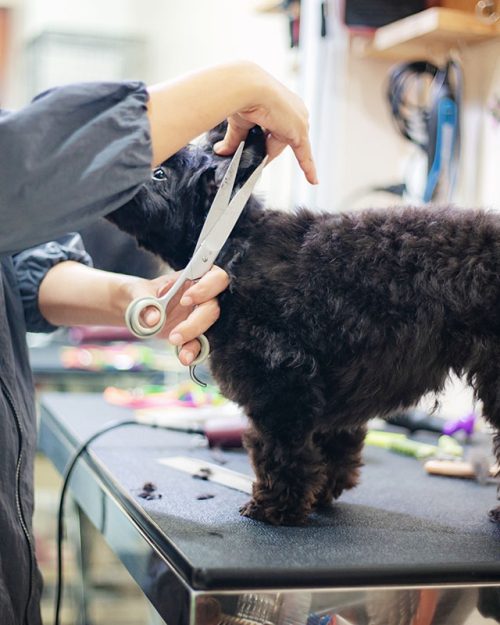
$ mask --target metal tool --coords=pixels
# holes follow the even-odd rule
[[[212,204],[201,232],[193,256],[172,287],[166,294],[160,297],[143,297],[137,298],[130,303],[125,314],[125,320],[128,328],[136,337],[141,338],[151,337],[161,331],[166,321],[166,310],[169,303],[186,281],[195,281],[199,279],[209,271],[213,265],[216,258],[232,231],[258,180],[268,160],[266,156],[231,200],[231,198],[244,145],[242,141],[233,157]],[[203,334],[197,337],[201,345],[201,351],[199,355],[190,365],[190,370],[207,359],[210,349],[208,340]],[[144,326],[141,317],[147,307],[153,307],[159,312],[160,318],[154,326]]]
[[[176,456],[158,459],[158,462],[172,468],[189,474],[193,476],[203,476],[204,480],[219,484],[235,490],[239,490],[248,494],[252,494],[252,490],[253,478],[245,474],[222,467],[193,457]]]

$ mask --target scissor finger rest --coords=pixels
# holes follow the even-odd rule
[[[190,367],[194,367],[201,364],[206,361],[210,353],[210,345],[208,340],[206,336],[202,334],[195,338],[200,342],[201,348],[200,352],[196,359],[191,363],[190,362]],[[176,346],[177,355],[178,357],[182,348],[181,346]]]
[[[161,301],[152,296],[148,297],[137,298],[130,303],[125,314],[125,319],[127,327],[133,334],[139,338],[145,338],[158,333],[162,328],[166,319],[166,314],[164,306]],[[202,334],[196,338],[200,342],[201,350],[198,356],[190,365],[192,367],[202,364],[208,358],[210,351],[210,345],[206,336]],[[154,307],[159,312],[160,317],[157,323],[152,326],[145,326],[142,322],[141,317],[145,310],[145,308]],[[176,347],[177,355],[179,355],[181,347]]]
[[[125,313],[125,321],[128,328],[132,334],[139,338],[143,338],[152,336],[158,333],[164,325],[166,318],[165,306],[156,298],[152,297],[145,297],[137,298],[130,303]],[[143,324],[141,317],[145,309],[151,307],[155,308],[158,312],[160,317],[156,324],[151,326]]]

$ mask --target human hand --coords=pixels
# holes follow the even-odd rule
[[[186,282],[168,305],[165,325],[157,336],[161,338],[167,338],[173,345],[182,346],[179,355],[180,362],[187,366],[198,356],[201,347],[196,337],[202,334],[218,319],[220,312],[216,297],[227,288],[229,281],[227,273],[221,268],[215,266],[196,283]],[[174,284],[180,272],[176,272],[167,276],[161,276],[150,281],[143,280],[130,282],[130,301],[138,297],[152,296],[159,297],[165,294]],[[151,306],[143,312],[141,319],[146,326],[152,326],[159,321],[159,312]]]
[[[258,74],[259,86],[256,90],[256,99],[255,104],[244,108],[228,117],[228,126],[225,138],[214,146],[214,151],[221,156],[230,155],[235,152],[240,142],[244,141],[250,129],[256,125],[262,126],[267,135],[266,146],[270,161],[280,154],[286,146],[290,145],[308,181],[316,185],[318,181],[309,138],[308,112],[302,100],[278,81],[258,66],[253,66],[254,71]]]

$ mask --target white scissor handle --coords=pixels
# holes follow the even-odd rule
[[[201,364],[206,361],[210,353],[210,344],[207,338],[204,334],[199,335],[195,339],[199,341],[201,348],[200,352],[196,359],[189,364],[190,369],[196,366]],[[181,350],[181,346],[176,346],[176,352],[178,357]]]
[[[159,332],[165,324],[166,318],[166,308],[158,298],[150,296],[136,298],[132,301],[127,308],[125,314],[125,322],[130,332],[138,338],[145,338],[153,336]],[[156,324],[149,326],[144,325],[141,321],[141,317],[146,308],[153,307],[158,311],[160,317]]]
[[[164,302],[157,298],[151,296],[137,298],[131,302],[127,308],[125,315],[126,324],[130,332],[140,339],[151,337],[159,333],[163,327],[166,321],[166,306]],[[210,353],[210,343],[204,334],[196,337],[200,344],[201,350],[198,356],[189,366],[192,367],[199,365],[206,361]],[[150,326],[146,326],[141,323],[141,316],[146,308],[153,307],[159,312],[160,317],[156,324]],[[178,356],[182,347],[176,346],[177,356]]]
[[[163,295],[159,297],[150,296],[140,297],[133,300],[128,306],[125,313],[125,321],[128,329],[138,338],[145,338],[153,336],[160,332],[166,321],[166,312],[167,306],[170,301],[188,279],[192,279],[193,266],[197,264],[198,257],[195,254],[179,276],[173,286]],[[140,318],[147,307],[154,307],[159,313],[160,317],[157,323],[152,326],[146,326]]]

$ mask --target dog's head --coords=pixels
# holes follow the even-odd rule
[[[108,218],[120,227],[136,237],[140,245],[159,255],[175,269],[183,268],[193,254],[197,240],[203,226],[206,216],[230,161],[230,157],[221,157],[213,152],[213,145],[224,137],[226,127],[225,122],[209,132],[202,143],[198,145],[190,144],[172,156],[153,171],[151,180],[144,185],[137,194],[128,204],[111,214]],[[255,128],[249,133],[241,159],[235,187],[241,186],[265,155],[265,138],[262,130]]]

